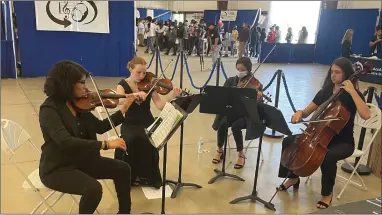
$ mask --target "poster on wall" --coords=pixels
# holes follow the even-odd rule
[[[237,11],[221,11],[220,20],[223,21],[236,21],[237,13]]]
[[[35,6],[36,26],[37,30],[50,31],[69,31],[78,32],[101,33],[109,33],[109,16],[108,1],[35,1]]]

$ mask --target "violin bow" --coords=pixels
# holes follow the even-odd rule
[[[153,86],[151,87],[147,94],[150,94],[158,83],[159,83],[161,77],[164,76],[164,72],[168,69],[169,65],[172,63],[174,59],[171,59],[169,63],[167,65],[165,69],[157,79]]]
[[[122,138],[121,137],[114,124],[111,120],[110,114],[108,110],[105,106],[101,96],[99,92],[99,89],[96,83],[93,78],[91,73],[89,71],[89,76],[92,82],[98,97],[102,105],[102,106],[105,110],[106,111],[108,120],[113,129],[118,137],[118,138]],[[128,155],[127,151],[125,151],[125,154]]]
[[[251,73],[251,77],[248,79],[243,88],[247,87],[247,86],[254,76],[254,75],[260,67],[267,59],[273,51],[275,48],[277,44],[276,43],[273,47],[262,62],[258,65],[256,69]]]

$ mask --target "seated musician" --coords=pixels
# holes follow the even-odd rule
[[[229,127],[231,127],[234,139],[236,143],[238,155],[237,163],[234,166],[235,169],[241,169],[245,165],[245,161],[246,157],[243,151],[243,140],[242,129],[247,129],[246,134],[246,140],[258,138],[260,132],[256,131],[255,127],[255,123],[252,123],[250,119],[246,117],[230,120]],[[240,57],[236,62],[237,75],[233,77],[228,78],[224,84],[226,86],[237,87],[240,80],[244,80],[251,76],[252,64],[251,60],[247,57]],[[216,117],[212,127],[217,133],[217,144],[218,148],[216,156],[212,161],[215,165],[216,164],[220,163],[223,156],[223,148],[226,137],[226,126],[227,122],[226,117],[218,115]],[[259,91],[257,95],[259,99],[263,94]]]
[[[355,147],[353,132],[355,114],[358,112],[362,118],[366,120],[370,118],[370,113],[363,96],[354,86],[352,82],[348,79],[354,72],[351,61],[342,57],[334,61],[329,70],[321,90],[316,95],[311,103],[303,110],[298,111],[292,116],[291,123],[296,123],[309,116],[323,103],[333,94],[337,93],[340,89],[344,89],[344,93],[340,95],[339,99],[343,105],[347,107],[351,115],[349,120],[345,126],[338,135],[334,136],[327,147],[328,151],[321,166],[322,177],[321,182],[321,200],[317,203],[316,207],[320,209],[325,209],[331,204],[337,169],[337,161],[342,160],[352,155]],[[289,172],[287,168],[280,164],[279,172],[278,176],[282,178],[288,177],[284,184],[276,189],[283,191],[293,186],[294,189],[298,189],[300,181],[299,177],[292,173],[288,176]],[[284,151],[288,146],[294,142],[296,135],[292,135],[284,139],[282,143],[282,151]]]
[[[41,129],[45,142],[42,146],[42,153],[39,168],[39,172],[42,183],[49,188],[60,192],[78,195],[82,195],[79,205],[79,214],[92,214],[96,209],[102,197],[102,186],[96,179],[113,179],[118,198],[119,206],[119,213],[128,214],[131,208],[130,184],[125,182],[130,180],[130,166],[124,162],[100,156],[100,150],[117,149],[126,150],[126,144],[124,140],[120,138],[110,141],[98,141],[95,133],[102,134],[112,128],[107,118],[102,121],[97,118],[87,110],[80,110],[76,104],[75,99],[87,93],[86,80],[89,74],[82,66],[70,61],[63,61],[58,63],[49,71],[44,86],[44,92],[48,97],[43,103],[40,108],[39,119]],[[120,110],[111,116],[111,119],[116,126],[124,121],[123,114],[127,112],[131,104],[136,98],[132,95],[126,95],[126,100],[121,106]]]
[[[181,89],[174,87],[173,91],[166,99],[162,99],[158,93],[154,90],[152,93],[148,94],[138,89],[138,83],[145,78],[147,67],[146,69],[147,63],[142,57],[135,57],[126,65],[130,73],[129,77],[120,81],[117,86],[117,94],[131,94],[138,96],[143,99],[143,103],[133,103],[128,111],[125,115],[125,120],[121,127],[121,135],[124,140],[129,143],[128,151],[128,155],[123,155],[126,153],[119,149],[115,149],[115,158],[126,161],[131,167],[131,182],[134,186],[138,186],[141,184],[152,186],[159,189],[161,187],[162,183],[159,166],[159,152],[150,142],[144,130],[154,122],[154,118],[150,110],[150,103],[152,99],[158,109],[162,110],[167,102],[180,95]],[[119,101],[123,102],[124,98]]]

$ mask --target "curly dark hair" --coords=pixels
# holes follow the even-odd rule
[[[44,93],[49,97],[53,97],[58,99],[69,100],[73,99],[74,95],[74,87],[77,82],[81,80],[83,76],[89,77],[89,73],[84,67],[77,63],[67,60],[61,61],[55,64],[48,73],[44,86]]]
[[[252,63],[250,58],[246,57],[240,57],[236,62],[236,67],[238,64],[242,64],[246,67],[247,71],[247,72],[251,72],[252,70]]]

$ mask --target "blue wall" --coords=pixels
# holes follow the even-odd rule
[[[22,71],[22,75],[31,77],[36,76],[45,76],[51,67],[60,60],[71,60],[79,63],[95,76],[127,76],[128,74],[126,67],[127,62],[132,58],[132,44],[134,41],[134,2],[130,1],[123,2],[115,1],[109,1],[109,20],[110,34],[71,32],[47,31],[36,31],[36,24],[34,1],[19,2],[15,1],[14,4],[17,15],[17,22],[19,29],[19,40],[21,53]]]
[[[1,78],[16,78],[15,61],[14,57],[13,43],[12,36],[11,19],[12,21],[10,14],[9,1],[5,1],[5,4],[2,5],[2,12],[6,21],[5,26],[6,24],[6,28],[7,34],[5,38],[5,31],[1,36]]]
[[[137,9],[140,13],[140,18],[143,19],[147,17],[147,9],[145,8],[137,8]]]
[[[352,50],[357,54],[361,54],[364,56],[369,56],[369,46],[368,44],[375,31],[375,26],[378,14],[378,9],[328,9],[320,11],[321,13],[316,44],[315,59],[315,63],[326,64],[330,64],[337,58],[341,56],[341,42],[347,29],[353,29],[354,31]]]
[[[172,14],[170,10],[156,9],[153,10],[154,16],[154,17],[159,16],[159,15],[164,14],[162,16],[155,18],[158,20],[162,20],[163,22],[163,23],[169,19],[171,19],[171,14]],[[167,13],[165,12],[169,12]],[[164,13],[166,13],[167,14],[165,14]]]

